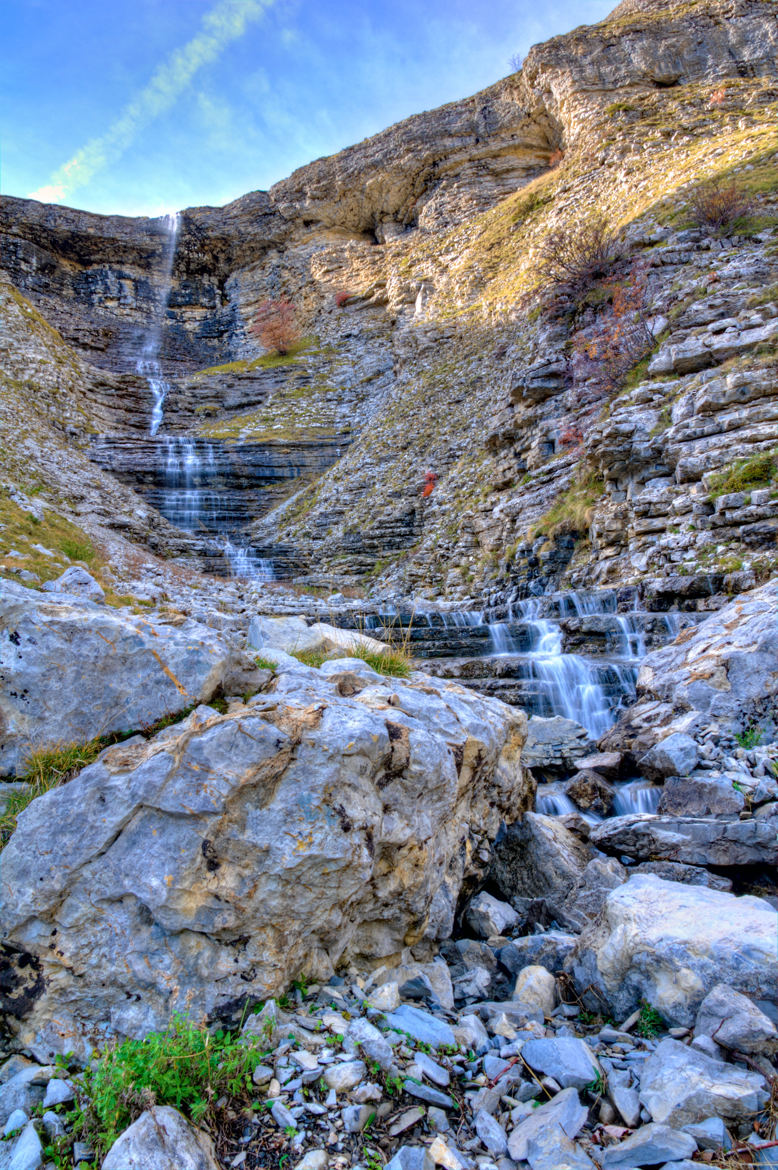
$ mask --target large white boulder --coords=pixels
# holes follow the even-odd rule
[[[270,617],[258,615],[250,621],[248,633],[248,644],[250,648],[279,650],[291,654],[320,651],[328,653],[342,652],[346,656],[358,648],[374,653],[384,653],[387,648],[386,644],[359,631],[343,629],[326,623],[308,624],[303,617]]]
[[[445,681],[385,679],[358,662],[344,697],[336,671],[328,675],[298,664],[275,677],[274,689],[221,716],[206,708],[144,742],[113,747],[71,782],[37,799],[21,814],[17,830],[0,856],[0,929],[4,942],[34,958],[19,961],[19,1001],[27,1015],[16,1024],[20,1040],[39,1054],[75,1047],[73,1036],[142,1035],[165,1024],[175,1009],[199,1016],[239,1014],[247,999],[278,994],[302,971],[327,978],[339,961],[398,957],[408,945],[449,936],[463,878],[480,881],[499,822],[519,816],[531,799],[531,784],[519,760],[527,723],[522,712]]]
[[[219,1170],[212,1142],[206,1134],[196,1129],[174,1108],[167,1106],[155,1106],[142,1114],[113,1144],[102,1163],[102,1170]]]
[[[775,1001],[778,996],[778,959],[775,946],[778,914],[765,900],[749,896],[741,897],[705,887],[665,881],[652,874],[636,874],[608,895],[600,918],[584,932],[568,964],[580,989],[591,987],[608,1002],[617,1018],[624,1018],[645,999],[672,1025],[692,1026],[702,1000],[720,981],[748,994],[753,1000]]]
[[[139,729],[212,696],[234,668],[236,656],[211,629],[190,620],[174,627],[68,595],[45,595],[4,580],[0,585],[0,760],[0,774],[20,775],[30,751],[63,743],[84,742],[104,733]]]

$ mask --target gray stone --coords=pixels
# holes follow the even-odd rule
[[[613,1078],[609,1076],[607,1086],[607,1096],[628,1128],[634,1128],[639,1124],[641,1107],[638,1093],[635,1089],[613,1082]]]
[[[346,1092],[355,1087],[366,1075],[367,1071],[365,1063],[360,1060],[336,1063],[325,1068],[322,1075],[327,1086],[339,1093]]]
[[[732,1146],[732,1141],[724,1123],[719,1117],[708,1117],[699,1122],[684,1126],[684,1131],[693,1137],[699,1149],[706,1150],[729,1150]]]
[[[743,794],[735,789],[730,782],[716,778],[709,779],[696,775],[684,777],[671,776],[664,785],[657,809],[657,814],[675,816],[707,816],[738,815],[743,808],[745,803]]]
[[[637,767],[641,774],[650,780],[660,782],[670,777],[686,777],[695,769],[699,758],[697,744],[688,734],[675,732],[657,742],[641,757],[637,760]]]
[[[101,585],[89,574],[87,570],[77,565],[72,565],[58,578],[49,582],[44,582],[41,587],[42,591],[68,594],[75,597],[82,597],[101,604],[105,599],[105,594]]]
[[[474,1117],[474,1124],[476,1132],[483,1145],[493,1156],[498,1157],[507,1153],[508,1147],[508,1140],[504,1127],[497,1122],[490,1114],[483,1110],[479,1110]]]
[[[37,1170],[42,1165],[43,1155],[43,1150],[33,1122],[29,1121],[15,1140],[7,1154],[1,1156],[3,1170]]]
[[[375,1113],[375,1107],[367,1104],[355,1104],[357,1105],[346,1106],[341,1112],[341,1117],[343,1121],[346,1132],[351,1133],[361,1133],[369,1120]]]
[[[343,698],[313,669],[279,675],[273,692],[221,715],[197,712],[150,740],[109,749],[76,778],[31,802],[3,853],[0,869],[0,924],[6,943],[40,958],[42,974],[34,997],[17,996],[30,1014],[17,1023],[19,1042],[41,1054],[73,1047],[73,1035],[142,1034],[164,1026],[175,1008],[210,1017],[250,992],[259,999],[278,994],[302,971],[328,979],[336,963],[367,955],[400,958],[410,932],[432,941],[451,932],[461,881],[482,871],[478,852],[513,808],[530,798],[531,785],[518,761],[525,723],[521,713],[448,682],[381,680],[358,695]],[[456,1042],[448,1023],[403,1004],[389,1022],[436,1046]],[[447,966],[441,961],[423,965],[437,996],[453,998]],[[29,975],[29,961],[18,968],[19,987]],[[64,900],[70,908],[67,923],[59,915]],[[388,848],[394,861],[388,869],[381,860]],[[457,757],[469,778],[463,789]],[[57,947],[47,946],[56,924]]]
[[[436,1048],[442,1046],[448,1047],[456,1045],[456,1038],[452,1029],[446,1022],[414,1006],[402,1004],[397,1010],[386,1017],[388,1027],[410,1035],[413,1039]]]
[[[56,1078],[52,1078],[48,1083],[43,1101],[44,1108],[66,1103],[74,1099],[74,1095],[73,1085],[70,1082]]]
[[[156,1106],[141,1115],[116,1141],[108,1152],[102,1164],[102,1170],[219,1170],[210,1138],[196,1129],[176,1110],[167,1106]]]
[[[523,1046],[521,1052],[522,1059],[533,1069],[553,1078],[564,1088],[584,1089],[596,1080],[601,1071],[598,1060],[584,1040],[573,1037],[557,1037],[553,1038],[528,1040]]]
[[[653,1123],[643,1126],[618,1144],[602,1150],[601,1163],[603,1170],[649,1166],[666,1161],[672,1162],[692,1156],[697,1148],[697,1142],[687,1133],[681,1132],[666,1125]]]
[[[723,983],[718,983],[701,1003],[695,1025],[695,1036],[706,1035],[725,1048],[747,1053],[760,1054],[774,1054],[778,1049],[778,1031],[770,1019],[746,996]]]
[[[574,721],[560,716],[546,718],[533,715],[530,720],[527,740],[523,756],[525,766],[569,771],[576,766],[576,761],[586,755],[590,744],[588,734],[582,726]]]
[[[327,1170],[329,1158],[325,1150],[309,1150],[300,1161],[295,1165],[294,1170]]]
[[[402,1146],[395,1154],[390,1161],[386,1163],[385,1170],[435,1170],[435,1164],[432,1158],[424,1147],[410,1146]]]
[[[478,1057],[489,1049],[489,1036],[483,1024],[477,1015],[471,1013],[461,1014],[453,1030],[456,1042],[464,1050],[472,1050]]]
[[[480,892],[470,903],[465,914],[465,921],[472,929],[477,936],[486,939],[495,936],[504,935],[516,926],[519,920],[519,916],[509,903],[498,900],[486,892]]]
[[[279,1129],[285,1129],[292,1128],[297,1129],[297,1121],[294,1115],[288,1107],[280,1100],[274,1100],[272,1104],[270,1112],[272,1117]]]
[[[688,884],[705,886],[709,888],[728,892],[732,890],[733,884],[730,879],[721,875],[712,873],[704,868],[671,861],[652,861],[640,863],[631,868],[630,873],[644,873],[653,874],[666,881],[673,881]]]
[[[583,771],[592,771],[599,774],[609,781],[614,782],[620,779],[623,769],[623,758],[620,752],[602,752],[589,755],[578,760],[578,768]]]
[[[551,1100],[541,1105],[515,1127],[509,1137],[508,1148],[510,1157],[517,1161],[527,1160],[529,1141],[553,1125],[559,1125],[569,1139],[573,1139],[584,1125],[588,1116],[588,1109],[580,1103],[577,1091],[571,1087],[564,1090]]]
[[[0,1125],[4,1125],[13,1112],[21,1108],[29,1115],[37,1104],[42,1102],[45,1090],[40,1081],[40,1066],[32,1065],[22,1069],[9,1079],[4,1085],[0,1086]]]
[[[190,620],[177,627],[155,624],[131,614],[85,601],[77,603],[64,596],[51,598],[4,580],[0,603],[0,624],[16,636],[0,641],[0,668],[4,683],[0,696],[0,774],[21,774],[28,751],[63,743],[84,742],[104,733],[145,727],[170,714],[210,698],[234,668],[236,656],[210,629]]]
[[[29,1119],[27,1113],[22,1109],[14,1109],[6,1121],[3,1128],[3,1133],[6,1137],[11,1133],[22,1128]]]
[[[778,845],[775,831],[768,822],[682,816],[662,816],[651,814],[631,814],[612,818],[595,827],[590,835],[592,844],[606,852],[621,856],[625,855],[641,860],[666,860],[701,866],[709,865],[726,867],[760,865],[775,866],[778,862]]]
[[[394,1061],[394,1057],[391,1046],[380,1031],[372,1024],[360,1016],[350,1021],[344,1036],[343,1046],[346,1051],[358,1053],[368,1061],[377,1063],[383,1071],[389,1071]]]
[[[768,1099],[763,1076],[712,1059],[699,1051],[668,1038],[662,1041],[644,1063],[641,1075],[640,1099],[655,1122],[677,1127],[696,1123],[715,1115],[726,1121],[741,1122],[762,1108]]]
[[[423,1076],[440,1087],[445,1088],[450,1084],[450,1073],[438,1063],[433,1060],[424,1052],[417,1052],[414,1056],[414,1060],[422,1072]]]
[[[446,1109],[450,1109],[454,1107],[454,1100],[446,1094],[425,1084],[410,1080],[405,1080],[403,1086],[405,1092],[409,1095],[426,1102],[431,1105]]]
[[[528,1141],[527,1160],[532,1170],[596,1170],[595,1164],[581,1148],[569,1138],[561,1126],[556,1123],[543,1128]]]
[[[565,961],[577,945],[577,936],[551,930],[546,932],[526,936],[512,940],[500,948],[497,953],[501,963],[513,974],[517,975],[525,966],[541,966],[553,974],[561,972],[565,966]]]
[[[720,981],[760,999],[775,1001],[778,996],[778,957],[774,948],[778,915],[765,901],[752,897],[740,897],[707,888],[663,881],[649,874],[638,874],[608,895],[601,919],[584,932],[569,965],[580,994],[591,985],[607,1003],[617,1019],[624,1019],[645,1000],[654,1006],[670,1025],[690,1027],[708,990]]]

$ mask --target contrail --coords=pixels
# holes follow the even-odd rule
[[[124,109],[105,133],[90,140],[52,175],[49,183],[32,192],[29,197],[40,201],[59,203],[69,198],[75,190],[84,186],[99,171],[119,158],[148,124],[171,107],[199,70],[216,59],[229,44],[243,35],[248,24],[262,16],[275,0],[221,0],[203,17],[200,30],[187,44],[176,50],[158,67],[148,83]]]

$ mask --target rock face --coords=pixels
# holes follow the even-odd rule
[[[569,964],[580,989],[592,984],[607,1001],[618,1018],[624,1018],[645,1000],[673,1025],[691,1026],[702,1001],[717,983],[724,982],[756,1000],[774,1001],[778,992],[778,962],[774,945],[778,916],[766,902],[749,896],[737,898],[730,894],[709,888],[665,881],[648,874],[637,874],[607,896],[600,920],[582,936]]]
[[[328,975],[339,960],[351,957],[388,958],[416,942],[448,937],[462,883],[480,876],[499,822],[521,815],[533,791],[519,761],[527,725],[521,713],[450,684],[384,679],[356,660],[346,660],[350,696],[340,694],[336,663],[327,676],[294,662],[267,692],[221,716],[205,707],[145,743],[113,747],[64,787],[51,791],[28,806],[0,859],[2,938],[11,951],[26,953],[40,975],[18,1033],[38,1053],[70,1047],[68,1033],[141,1035],[167,1022],[173,1010],[227,1017],[252,998],[281,991],[299,971]]]
[[[88,740],[109,732],[139,729],[211,697],[237,665],[236,655],[211,630],[191,620],[173,628],[68,595],[50,597],[5,581],[0,594],[0,774],[23,774],[25,758],[32,750]]]
[[[636,757],[643,759],[650,744],[649,759],[665,760],[660,750],[664,742],[687,748],[686,763],[694,767],[692,734],[711,722],[739,734],[754,726],[763,730],[766,739],[775,735],[775,697],[778,693],[778,581],[773,581],[763,587],[744,594],[693,629],[683,639],[647,655],[637,679],[637,702],[607,735],[607,743],[630,749]]]

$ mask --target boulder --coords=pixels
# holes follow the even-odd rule
[[[519,916],[513,908],[507,903],[499,900],[485,892],[480,892],[470,903],[465,914],[465,922],[474,932],[477,936],[485,939],[506,934],[518,924]]]
[[[774,1054],[778,1049],[778,1032],[772,1021],[755,1005],[751,999],[723,983],[717,983],[702,1002],[698,1012],[694,1030],[695,1036],[705,1035],[710,1037],[723,1048],[753,1054]]]
[[[775,831],[767,820],[725,820],[718,818],[663,816],[651,814],[631,814],[610,819],[595,827],[590,836],[591,843],[603,851],[620,856],[624,855],[640,860],[665,860],[700,866],[708,865],[726,867],[761,865],[772,867],[778,864],[778,845]]]
[[[72,564],[61,576],[53,581],[45,582],[41,587],[41,591],[69,594],[76,597],[82,597],[98,603],[104,602],[105,596],[103,588],[84,568]]]
[[[386,644],[358,631],[344,629],[324,623],[308,624],[303,617],[277,617],[255,616],[248,625],[248,647],[261,650],[268,648],[291,654],[302,652],[321,651],[327,653],[343,652],[344,658],[356,647],[375,653],[383,654],[387,648]]]
[[[592,1003],[608,1002],[614,1015],[622,1020],[646,1000],[672,1025],[690,1027],[705,996],[721,981],[758,999],[773,1001],[778,997],[778,961],[775,944],[778,914],[767,902],[751,896],[741,897],[704,887],[664,881],[650,874],[637,874],[607,896],[601,916],[582,935],[567,964],[582,996],[592,995]],[[598,994],[586,991],[591,986]]]
[[[526,813],[523,818],[501,831],[495,843],[490,875],[490,881],[521,915],[526,915],[532,901],[543,899],[550,916],[563,926],[579,927],[578,918],[571,922],[566,907],[570,892],[579,882],[592,853],[576,836],[560,825],[554,817],[536,813]]]
[[[574,721],[561,716],[547,718],[533,715],[530,719],[527,741],[524,756],[525,766],[544,770],[551,773],[568,772],[576,767],[576,761],[587,754],[590,744],[589,735],[585,728]]]
[[[0,641],[0,774],[22,775],[29,751],[67,743],[84,742],[104,733],[140,729],[210,698],[236,668],[236,656],[209,628],[189,620],[174,628],[136,615],[64,596],[45,597],[40,593],[4,580],[0,600],[0,628],[7,632]]]
[[[594,812],[600,815],[607,815],[611,810],[616,792],[600,773],[590,769],[585,769],[577,772],[565,786],[565,794],[581,809]]]
[[[680,816],[737,816],[744,807],[745,802],[743,794],[733,787],[732,783],[718,777],[708,778],[702,774],[686,777],[675,776],[668,779],[664,785],[656,812],[661,815]]]
[[[539,1131],[528,1143],[527,1157],[531,1170],[596,1170],[595,1164],[583,1150],[567,1136],[560,1125],[554,1124]]]
[[[534,1070],[551,1077],[564,1088],[574,1087],[580,1090],[594,1083],[601,1074],[601,1069],[597,1058],[584,1040],[574,1037],[554,1037],[528,1040],[522,1047],[521,1052],[522,1059]]]
[[[577,762],[578,768],[583,771],[592,771],[603,777],[606,781],[615,782],[621,778],[624,767],[623,755],[618,752],[599,752],[580,758]]]
[[[342,697],[330,678],[301,664],[275,677],[274,688],[221,715],[197,712],[150,740],[115,746],[71,782],[31,802],[0,858],[0,928],[3,940],[20,956],[16,979],[26,987],[18,1035],[38,1053],[74,1048],[72,1035],[142,1035],[165,1024],[175,1009],[204,1018],[240,1013],[247,996],[263,999],[285,989],[301,971],[328,978],[339,960],[396,959],[409,945],[450,935],[462,882],[482,880],[484,860],[500,822],[526,808],[533,788],[519,760],[527,723],[521,712],[451,683],[380,678],[353,697]]]
[[[641,1075],[640,1101],[656,1123],[677,1127],[699,1122],[711,1116],[717,1116],[727,1122],[745,1122],[763,1107],[769,1096],[764,1078],[759,1074],[743,1070],[716,1060],[693,1048],[668,1038],[661,1041],[645,1062]]]
[[[651,1123],[641,1127],[621,1142],[604,1150],[601,1157],[602,1170],[613,1170],[657,1165],[664,1162],[674,1162],[691,1156],[697,1151],[697,1143],[688,1133],[684,1133],[665,1125]]]
[[[102,1163],[102,1170],[219,1170],[212,1142],[208,1136],[195,1128],[174,1108],[167,1106],[155,1106],[142,1114],[113,1144]]]
[[[674,732],[657,742],[637,760],[638,771],[649,781],[660,782],[671,776],[688,776],[695,768],[699,759],[697,745],[691,736],[678,732]]]
[[[556,981],[551,973],[541,966],[528,966],[519,972],[513,992],[513,999],[530,1008],[541,1011],[544,1016],[550,1016],[556,1005]]]
[[[529,1143],[538,1137],[542,1132],[559,1125],[569,1139],[573,1139],[587,1121],[588,1109],[580,1102],[577,1090],[571,1087],[563,1090],[552,1099],[541,1105],[515,1127],[509,1137],[508,1150],[510,1157],[515,1161],[527,1161]]]
[[[719,874],[714,874],[702,867],[667,861],[642,862],[632,868],[630,873],[652,873],[666,881],[675,881],[689,884],[706,886],[712,889],[731,891],[733,886],[732,880]]]

